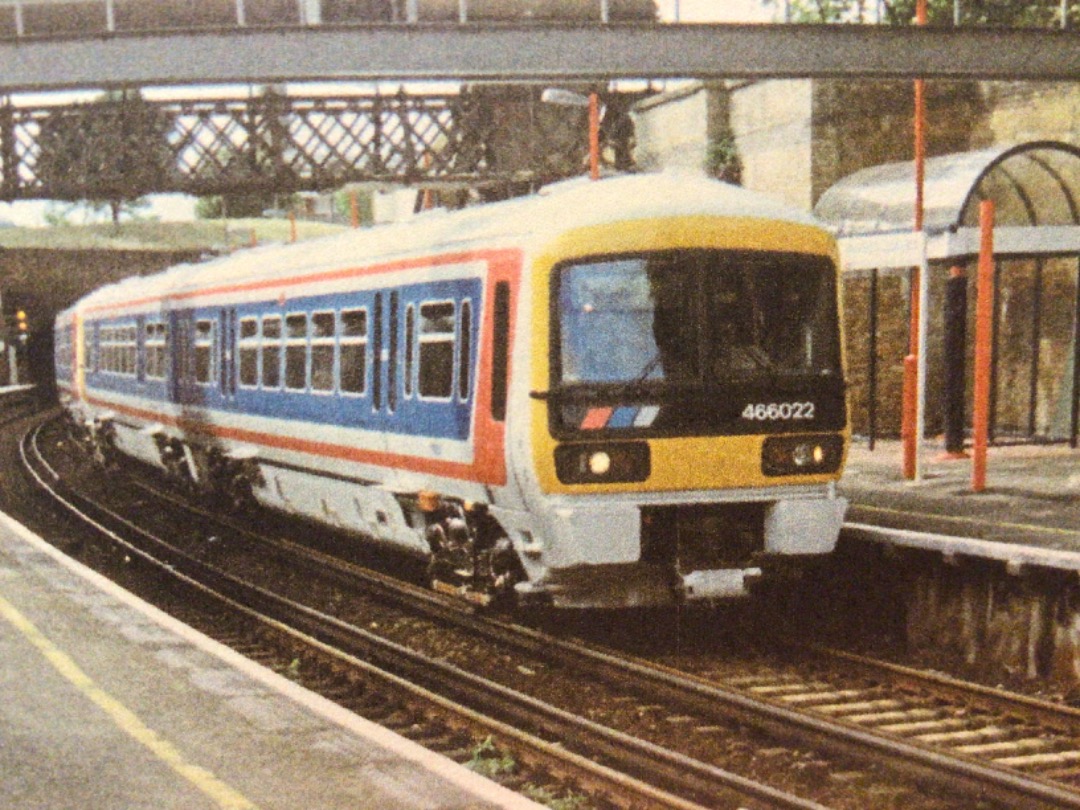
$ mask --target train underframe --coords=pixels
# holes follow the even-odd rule
[[[654,494],[643,503],[639,496],[566,499],[548,504],[543,516],[512,512],[425,491],[404,491],[265,462],[252,451],[186,442],[155,424],[139,427],[122,424],[107,413],[78,425],[96,461],[109,463],[128,455],[157,467],[180,487],[218,502],[232,510],[260,506],[298,516],[379,541],[426,558],[431,587],[479,605],[514,602],[580,609],[653,606],[747,597],[761,584],[796,575],[833,551],[846,504],[831,485],[681,494],[682,500]]]

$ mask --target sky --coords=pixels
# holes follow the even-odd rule
[[[763,8],[762,0],[658,0],[661,17],[666,21],[674,21],[677,7],[680,22],[767,22],[773,20],[773,8]]]
[[[661,20],[668,22],[768,22],[774,19],[776,5],[782,1],[778,0],[770,7],[765,7],[761,0],[657,0]],[[174,194],[170,195],[152,195],[150,215],[165,221],[186,221],[194,218],[194,199],[183,195]],[[5,221],[22,226],[39,226],[44,224],[44,216],[48,203],[40,201],[27,201],[12,203],[0,203],[0,224]]]

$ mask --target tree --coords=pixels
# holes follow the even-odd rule
[[[145,221],[156,218],[148,215],[150,201],[144,198],[120,201],[118,213],[110,202],[90,200],[71,202],[50,201],[44,212],[43,217],[46,224],[56,227],[72,225],[72,217],[79,216],[83,224],[100,220],[103,213],[108,212],[115,223],[120,216],[125,216],[128,220]]]
[[[928,23],[932,25],[952,25],[958,13],[960,25],[975,25],[1025,27],[1060,27],[1061,0],[928,0]],[[915,18],[917,0],[840,0],[789,0],[789,11],[792,22],[876,22],[880,4],[881,23],[896,25],[912,24]],[[1080,4],[1069,10],[1070,22],[1080,21]],[[763,0],[766,7],[782,4],[785,0]]]
[[[76,201],[87,200],[91,205],[108,206],[114,223],[118,223],[121,213],[146,194],[166,187],[174,160],[167,141],[169,122],[158,109],[141,98],[137,92],[108,93],[90,104],[75,105],[55,110],[42,119],[37,142],[40,150],[35,168],[36,178],[51,199]]]
[[[300,199],[296,193],[282,193],[270,191],[247,193],[234,193],[222,195],[211,195],[200,197],[196,203],[196,216],[201,219],[243,218],[262,217],[267,210],[287,210],[295,206]]]

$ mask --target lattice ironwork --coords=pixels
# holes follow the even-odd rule
[[[4,199],[127,199],[153,192],[181,192],[199,195],[270,190],[285,192],[332,189],[350,182],[406,183],[415,185],[496,188],[547,181],[579,173],[587,159],[586,123],[583,111],[541,104],[536,88],[482,87],[454,93],[369,95],[299,98],[272,93],[242,99],[147,101],[134,94],[87,104],[29,108],[8,104],[0,108],[0,188]],[[610,94],[602,136],[608,162],[627,168],[630,130],[625,112],[628,97]]]

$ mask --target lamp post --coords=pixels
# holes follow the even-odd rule
[[[595,90],[587,95],[559,88],[545,88],[541,95],[541,101],[545,103],[583,108],[588,108],[589,138],[589,154],[590,178],[597,181],[600,177],[600,161],[599,132],[601,113],[599,97]]]

